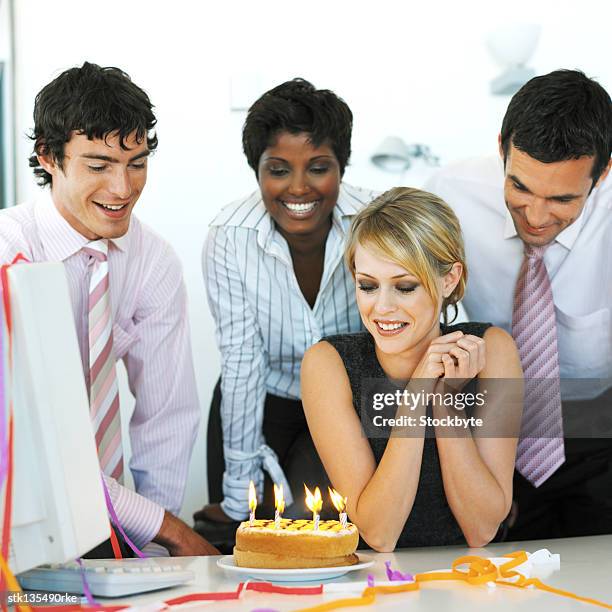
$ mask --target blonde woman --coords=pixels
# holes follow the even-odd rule
[[[391,551],[397,546],[467,544],[475,548],[492,541],[511,506],[513,472],[522,393],[520,360],[513,340],[505,331],[485,323],[447,324],[447,308],[454,306],[463,296],[467,275],[461,229],[451,208],[436,196],[416,189],[395,188],[380,196],[355,216],[344,255],[355,280],[357,304],[366,332],[326,337],[307,351],[302,364],[302,397],[308,424],[317,449],[333,486],[348,498],[348,512],[367,544],[377,551]],[[519,381],[503,385],[484,402],[492,378]],[[472,397],[471,408],[457,402],[458,411],[445,401]],[[383,419],[382,406],[389,410],[389,396],[400,400],[391,406],[393,419]],[[489,427],[490,434],[478,433],[478,417]],[[382,388],[400,393],[371,393]],[[465,417],[458,423],[443,417]],[[506,430],[498,425],[504,418]]]

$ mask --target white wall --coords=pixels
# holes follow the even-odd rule
[[[193,346],[203,417],[202,431],[192,462],[189,487],[182,516],[186,518],[205,501],[205,423],[211,392],[219,371],[212,324],[201,280],[200,253],[208,222],[222,205],[255,188],[255,181],[241,153],[240,132],[245,112],[230,111],[230,82],[253,83],[252,100],[268,88],[294,76],[303,76],[319,87],[331,88],[348,102],[355,115],[352,164],[345,175],[348,182],[379,188],[394,186],[400,178],[375,170],[367,159],[384,135],[398,134],[410,142],[426,142],[443,161],[495,151],[496,137],[508,99],[489,96],[489,81],[500,72],[483,44],[487,33],[510,20],[541,23],[543,33],[531,64],[539,74],[561,67],[582,69],[612,92],[612,48],[609,29],[612,5],[598,0],[571,1],[459,2],[447,1],[412,3],[401,0],[384,2],[374,11],[372,2],[314,0],[304,3],[235,0],[223,7],[193,1],[107,0],[101,4],[74,0],[17,0],[15,33],[17,58],[17,134],[22,135],[30,128],[34,94],[62,69],[88,61],[121,67],[149,93],[158,110],[160,146],[150,165],[148,186],[138,205],[137,214],[169,239],[183,260],[191,305]],[[23,136],[17,144],[17,199],[29,198],[37,190],[26,161],[32,145]],[[417,169],[403,178],[405,184],[420,184],[426,171]]]
[[[4,168],[4,173],[0,175],[3,180],[0,184],[0,199],[6,207],[15,196],[15,180],[14,155],[11,154],[14,148],[13,94],[13,46],[12,27],[13,19],[12,4],[7,0],[0,0],[0,61],[3,65],[3,82],[0,91],[0,102],[3,108],[2,126],[0,144],[3,150],[2,160]]]

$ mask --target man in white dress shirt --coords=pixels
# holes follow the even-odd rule
[[[499,142],[500,156],[459,162],[443,169],[432,178],[426,188],[444,198],[456,210],[465,235],[469,279],[463,304],[471,320],[488,321],[517,335],[517,283],[530,253],[541,253],[553,304],[552,338],[541,350],[553,348],[558,365],[564,433],[564,457],[538,481],[525,476],[518,450],[513,509],[508,520],[510,540],[612,533],[612,287],[612,179],[609,174],[612,145],[612,106],[607,91],[579,71],[561,70],[531,80],[512,98],[503,121]],[[535,298],[526,307],[535,326],[546,325],[546,319],[535,319],[543,310]],[[527,378],[534,363],[523,363]],[[544,291],[541,282],[532,291]]]
[[[104,375],[104,397],[117,400],[114,361],[121,358],[126,366],[130,388],[137,402],[129,426],[133,453],[130,465],[137,493],[123,487],[116,479],[105,476],[113,506],[129,538],[140,548],[154,541],[174,555],[216,554],[216,550],[174,515],[180,511],[191,453],[200,415],[193,371],[185,293],[180,263],[169,245],[131,214],[146,182],[148,157],[158,144],[153,128],[156,122],[148,95],[119,70],[87,63],[63,72],[37,95],[34,112],[34,152],[29,162],[44,191],[33,201],[0,212],[0,262],[10,264],[19,252],[30,261],[62,261],[65,266],[86,381],[101,371]],[[102,244],[107,251],[105,307],[112,318],[103,370],[96,370],[90,362],[90,280],[94,265],[91,253],[94,244]],[[100,412],[109,415],[105,423],[120,424],[115,402],[101,403]],[[118,463],[113,474],[120,478],[123,466],[119,442]],[[99,449],[105,439],[100,434]],[[109,556],[107,548],[100,555]]]

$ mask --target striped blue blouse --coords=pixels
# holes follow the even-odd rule
[[[300,399],[300,366],[305,350],[326,335],[359,331],[361,324],[355,300],[354,282],[343,261],[344,243],[352,216],[376,196],[376,192],[341,184],[337,205],[332,212],[332,226],[326,242],[324,268],[319,292],[313,309],[303,296],[294,272],[289,247],[266,210],[259,191],[226,206],[212,222],[203,252],[203,270],[210,307],[216,323],[216,337],[221,356],[221,407],[225,460],[222,508],[228,516],[240,521],[248,515],[248,484],[253,479],[260,495],[263,490],[263,470],[267,470],[273,481],[284,486],[287,505],[292,502],[292,495],[274,452],[264,442],[262,430],[265,397],[267,393],[291,399]]]

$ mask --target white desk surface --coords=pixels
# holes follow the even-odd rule
[[[497,557],[519,550],[531,552],[543,548],[561,555],[560,571],[556,571],[542,581],[551,586],[612,604],[612,535],[512,543],[493,544],[481,549],[469,549],[461,547],[437,547],[399,550],[393,553],[366,553],[375,559],[375,565],[368,569],[352,573],[330,582],[366,581],[368,572],[373,574],[377,585],[388,584],[383,561],[391,560],[392,568],[411,573],[450,568],[452,561],[463,554],[474,554],[485,557]],[[483,610],[499,612],[515,611],[520,607],[521,612],[540,611],[545,609],[595,611],[602,608],[537,590],[499,586],[492,588],[485,586],[471,586],[454,581],[421,584],[420,591],[389,595],[379,595],[371,610],[402,610],[419,611],[450,610],[454,612]],[[225,573],[215,565],[218,557],[189,557],[180,560],[184,567],[195,572],[195,581],[190,585],[122,599],[102,599],[101,603],[111,605],[128,603],[134,606],[159,602],[190,593],[235,590],[241,579],[238,575]],[[244,591],[240,599],[222,602],[201,602],[183,605],[181,609],[225,611],[249,611],[259,608],[267,608],[283,612],[316,605],[339,598],[358,596],[360,593],[307,596],[270,595]],[[275,583],[287,586],[299,584],[311,585],[320,583]],[[354,610],[365,608],[344,608]]]

